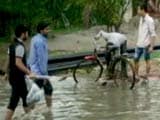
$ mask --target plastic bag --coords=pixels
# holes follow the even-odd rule
[[[34,83],[34,80],[32,80],[27,77],[26,76],[26,81],[25,79],[28,91],[27,98],[26,100],[28,105],[29,104],[30,105],[40,101],[44,99],[44,93],[43,89],[41,89],[36,85],[38,84]]]

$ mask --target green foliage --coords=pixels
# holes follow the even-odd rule
[[[147,0],[132,0],[132,5],[133,11],[133,15],[136,15],[137,13],[137,7],[141,4],[149,1]]]
[[[160,53],[159,49],[158,51],[154,51],[151,55],[151,58],[160,58],[160,56],[159,51]]]
[[[125,0],[99,0],[101,1],[97,1],[95,5],[95,13],[94,13],[97,19],[97,22],[101,24],[105,24],[109,26],[121,27],[120,26],[123,20],[123,17],[127,9],[129,4],[132,1],[128,0],[129,1]]]
[[[72,26],[81,26],[88,27],[92,25],[99,24],[105,24],[109,26],[115,25],[119,26],[122,21],[123,16],[126,10],[127,1],[125,0],[42,0],[10,0],[1,0],[0,3],[0,11],[1,15],[0,20],[0,36],[6,35],[4,33],[10,34],[9,33],[15,26],[16,25],[20,23],[26,23],[33,30],[36,26],[38,22],[42,20],[47,20],[51,22],[55,29],[56,28],[64,28]]]

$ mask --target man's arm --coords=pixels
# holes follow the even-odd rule
[[[9,70],[9,57],[7,55],[6,60],[3,70],[5,73],[3,77],[2,76],[2,80],[5,80],[3,81],[8,80]]]
[[[149,51],[152,52],[154,47],[156,37],[154,36],[153,35],[150,39],[150,46]]]
[[[149,21],[149,31],[151,35],[150,40],[150,46],[149,51],[152,52],[155,42],[156,37],[155,26],[153,19],[152,21]]]
[[[31,74],[31,71],[23,64],[22,59],[21,57],[16,57],[16,66],[22,71],[26,74],[29,75]]]
[[[35,78],[36,75],[29,70],[24,64],[22,60],[23,57],[25,53],[25,50],[23,46],[20,45],[16,47],[16,51],[15,52],[16,56],[15,61],[15,65],[23,72],[31,78]]]
[[[33,73],[23,64],[22,59],[21,57],[16,57],[16,66],[23,72],[27,75],[30,76],[28,77],[32,79],[33,77],[33,79],[36,78],[36,74]]]

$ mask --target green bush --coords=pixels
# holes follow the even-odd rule
[[[10,35],[16,25],[20,23],[24,23],[26,24],[34,31],[35,28],[38,22],[45,19],[46,20],[50,21],[54,27],[55,28],[64,28],[81,26],[85,27],[89,27],[93,25],[100,24],[105,24],[109,26],[117,26],[119,27],[122,22],[122,19],[124,14],[126,10],[126,5],[128,4],[126,0],[42,0],[10,0],[1,0],[0,3],[0,11],[1,15],[0,20],[0,36],[3,36]]]

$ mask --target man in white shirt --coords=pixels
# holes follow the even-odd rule
[[[127,37],[123,34],[116,32],[111,32],[109,33],[102,30],[95,36],[95,39],[99,39],[101,37],[105,39],[103,40],[105,40],[109,43],[111,43],[115,46],[119,47],[124,44],[127,40]]]
[[[116,32],[111,32],[109,33],[102,30],[95,36],[95,38],[96,40],[100,38],[101,37],[108,43],[106,44],[111,44],[116,47],[118,48],[120,54],[122,54],[126,51],[127,47],[127,37],[123,34]],[[109,65],[110,59],[110,55],[108,51],[106,49],[106,56],[105,54],[106,58],[107,65]]]
[[[101,37],[106,41],[107,45],[105,46],[108,46],[108,44],[111,45],[112,45],[118,48],[118,54],[122,54],[126,52],[127,46],[127,37],[123,34],[116,32],[111,32],[109,33],[102,30],[95,36],[96,41],[97,40]],[[107,48],[106,50],[105,56],[106,62],[107,67],[110,63],[111,59],[111,54],[112,50],[109,50],[109,52]],[[122,62],[122,74],[123,72],[125,76],[126,70],[126,64]],[[106,85],[107,81],[102,78],[102,82],[101,80],[102,83],[101,83],[103,86]],[[110,76],[106,76],[108,77],[109,80],[110,78]]]
[[[144,5],[139,6],[138,9],[138,14],[141,16],[139,24],[138,35],[138,40],[136,45],[135,54],[135,65],[136,77],[138,77],[139,65],[139,60],[141,57],[143,53],[144,57],[144,58],[146,62],[146,75],[148,75],[150,71],[150,54],[153,50],[155,38],[156,37],[155,28],[154,20],[148,15],[147,10],[147,5],[144,4]]]

